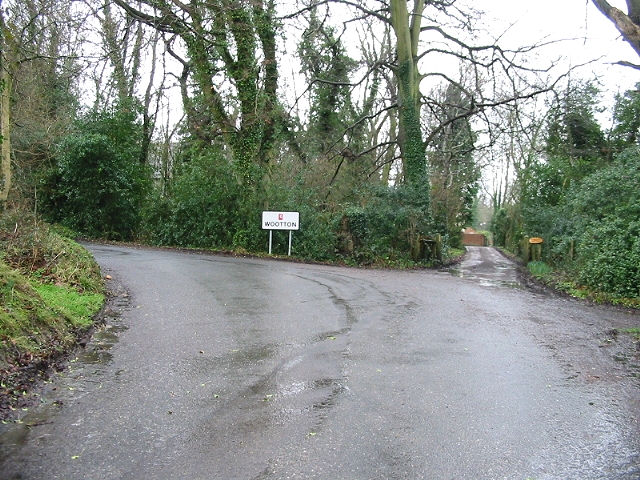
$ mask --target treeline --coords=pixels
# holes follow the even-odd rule
[[[470,120],[496,104],[512,102],[525,91],[532,95],[548,87],[533,87],[516,92],[498,85],[506,79],[493,74],[496,65],[510,66],[510,72],[535,75],[524,57],[528,46],[517,57],[498,48],[477,48],[468,27],[481,21],[478,12],[437,4],[393,0],[381,10],[371,1],[281,5],[271,0],[244,2],[225,0],[187,5],[182,3],[107,1],[96,9],[75,0],[9,1],[0,13],[4,100],[7,104],[3,144],[10,151],[3,158],[3,206],[34,212],[83,236],[116,240],[136,240],[157,244],[262,252],[267,249],[266,234],[259,229],[262,210],[292,210],[301,212],[301,227],[293,247],[297,257],[362,264],[377,262],[417,263],[433,261],[422,240],[439,233],[449,246],[459,246],[461,228],[471,222],[481,173],[473,154],[477,137]],[[459,73],[422,73],[425,63],[434,65],[444,57],[455,59]],[[424,78],[435,78],[427,96],[420,87]],[[363,38],[358,49],[348,48],[349,40]],[[341,26],[344,18],[351,18],[348,35]],[[169,118],[176,109],[184,115],[178,122]],[[424,40],[426,32],[436,33],[438,39]],[[289,63],[298,69],[287,78]],[[285,235],[276,235],[276,242],[285,242]],[[427,47],[437,40],[438,49]]]
[[[354,182],[354,191],[349,192],[350,202],[345,205],[332,205],[321,185],[314,185],[315,170],[293,171],[294,165],[285,162],[270,167],[271,180],[262,182],[262,190],[252,192],[238,179],[236,170],[221,148],[203,149],[189,145],[188,139],[182,141],[171,178],[162,188],[151,166],[136,161],[140,151],[140,122],[134,113],[124,113],[117,107],[111,111],[80,116],[72,133],[62,138],[56,149],[53,168],[44,175],[40,188],[39,211],[48,221],[62,225],[79,235],[101,239],[142,241],[149,244],[204,248],[242,252],[266,252],[268,234],[261,229],[261,212],[266,209],[301,212],[301,228],[295,233],[294,254],[300,258],[334,261],[338,259],[359,264],[367,264],[382,259],[412,262],[412,239],[434,228],[429,216],[429,204],[420,191],[407,188],[389,188],[377,182]],[[286,253],[286,232],[274,232],[274,252]]]
[[[542,124],[544,134],[527,164],[516,170],[517,176],[513,185],[512,200],[497,208],[492,226],[495,242],[521,254],[523,237],[543,237],[543,262],[563,272],[571,287],[581,286],[617,297],[633,299],[640,297],[640,149],[638,145],[640,120],[640,83],[635,89],[616,96],[614,105],[605,112],[600,106],[598,89],[592,84],[582,82],[570,87],[551,106]],[[611,117],[611,128],[603,129],[597,117],[606,118]]]

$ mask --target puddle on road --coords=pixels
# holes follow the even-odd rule
[[[470,270],[458,267],[445,270],[450,274],[457,277],[476,281],[480,286],[491,287],[504,287],[520,289],[524,286],[517,280],[515,267],[501,266],[496,268],[495,273],[485,272],[478,274]]]
[[[70,360],[65,370],[55,375],[50,381],[45,383],[41,393],[40,402],[29,407],[19,417],[0,426],[0,464],[17,449],[23,447],[29,442],[33,435],[39,435],[39,427],[51,424],[64,405],[85,394],[91,390],[90,384],[99,383],[94,376],[103,374],[103,366],[107,365],[112,359],[111,349],[119,340],[119,334],[128,328],[120,324],[103,325],[96,331],[85,348],[77,352],[76,357]]]
[[[91,341],[84,350],[78,353],[75,361],[84,364],[103,364],[108,362],[112,357],[110,350],[118,342],[119,334],[127,328],[120,325],[107,325],[94,333]]]
[[[495,264],[492,268],[483,268],[479,269],[479,263],[474,261],[465,262],[465,260],[457,266],[444,270],[450,274],[457,277],[475,281],[481,286],[486,287],[505,287],[519,289],[524,288],[517,278],[517,267],[513,264],[500,262]]]

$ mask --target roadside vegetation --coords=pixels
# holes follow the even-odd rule
[[[599,90],[592,83],[581,83],[566,92],[550,109],[541,123],[542,134],[537,148],[544,154],[528,157],[526,168],[521,168],[510,192],[511,200],[496,210],[493,221],[493,233],[495,242],[521,257],[524,252],[523,237],[543,237],[541,260],[528,264],[529,271],[542,282],[576,297],[638,308],[640,304],[640,177],[639,119],[640,115],[640,95],[636,89],[617,96],[611,111],[612,127],[603,129],[595,117],[603,108],[598,100]]]
[[[94,316],[100,309],[104,301],[104,288],[99,268],[89,253],[75,242],[59,234],[45,223],[27,215],[19,216],[1,215],[0,223],[0,419],[11,416],[12,411],[28,405],[35,393],[32,388],[35,383],[48,377],[56,366],[94,326]]]

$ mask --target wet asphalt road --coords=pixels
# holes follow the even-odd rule
[[[506,261],[493,280],[482,273],[503,260],[488,250],[474,250],[456,272],[363,270],[97,245],[89,247],[114,284],[126,285],[128,295],[121,291],[106,326],[85,351],[49,386],[41,404],[26,414],[21,423],[0,427],[0,478],[5,479],[415,479],[640,479],[639,381],[619,370],[599,341],[605,327],[637,325],[639,316],[515,288],[514,270]]]

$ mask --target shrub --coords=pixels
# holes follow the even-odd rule
[[[182,171],[175,179],[169,197],[155,197],[145,209],[145,220],[143,233],[152,244],[208,248],[230,248],[237,242],[246,248],[250,245],[245,242],[240,223],[241,199],[241,190],[232,173],[231,168],[215,156],[200,156],[185,164]]]
[[[369,263],[377,259],[396,261],[416,260],[414,248],[420,237],[429,234],[433,229],[427,202],[421,201],[420,193],[407,188],[376,188],[368,195],[369,201],[363,206],[350,206],[343,211],[341,234],[351,250],[342,252],[350,256],[358,263]]]
[[[57,147],[56,166],[50,176],[45,189],[44,212],[49,221],[57,222],[83,235],[96,238],[117,239],[132,239],[139,225],[141,207],[150,187],[150,176],[148,168],[141,164],[140,130],[133,112],[115,110],[85,116],[76,123],[76,130],[63,138]]]
[[[577,264],[578,280],[583,284],[601,291],[628,298],[640,298],[640,220],[628,223],[623,219],[615,217],[607,217],[590,225],[583,234]]]
[[[614,163],[586,177],[568,191],[564,200],[559,206],[545,210],[546,226],[540,233],[545,239],[552,260],[570,270],[581,284],[608,294],[632,298],[640,297],[640,222],[640,190],[640,155],[636,146],[621,153]],[[575,243],[575,259],[567,258],[571,242]]]

